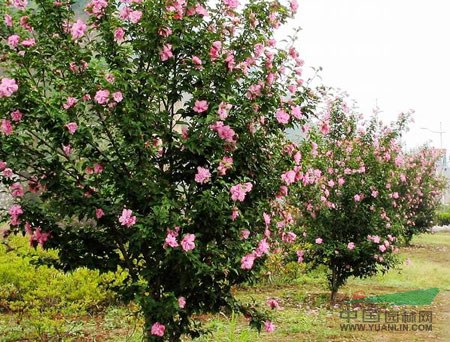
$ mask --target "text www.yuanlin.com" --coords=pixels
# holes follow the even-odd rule
[[[381,331],[393,331],[391,332],[400,331],[432,331],[432,324],[377,324],[357,323],[353,324],[351,323],[344,323],[340,325],[341,331],[372,331],[376,332]]]

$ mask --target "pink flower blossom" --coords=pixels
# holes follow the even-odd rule
[[[10,188],[11,190],[11,195],[14,197],[22,197],[24,194],[24,190],[21,184],[17,182],[15,183],[13,183]]]
[[[188,251],[193,250],[195,247],[195,238],[196,238],[194,234],[186,234],[183,238],[181,242],[182,249],[187,252]]]
[[[28,39],[23,40],[21,43],[22,46],[27,47],[31,47],[36,45],[36,43],[35,39],[31,38],[26,38]]]
[[[208,102],[205,100],[196,100],[193,109],[195,112],[200,113],[204,112],[208,110]]]
[[[151,328],[151,333],[152,335],[162,337],[164,334],[166,329],[164,325],[158,322],[157,322],[153,324]]]
[[[273,332],[276,328],[276,327],[270,320],[266,320],[264,323],[264,327],[265,331],[269,333]]]
[[[386,250],[386,246],[384,245],[379,245],[379,249],[381,252],[385,252]]]
[[[186,302],[186,301],[185,297],[179,297],[178,300],[178,304],[181,309],[185,308]]]
[[[293,243],[295,241],[297,237],[295,233],[292,232],[282,233],[282,241],[286,243]]]
[[[268,243],[266,238],[261,240],[260,240],[256,249],[255,253],[256,257],[260,257],[264,255],[265,254],[269,254],[270,246]]]
[[[302,119],[303,116],[301,110],[299,106],[293,106],[291,109],[291,115],[295,117],[295,118],[299,120]]]
[[[0,171],[6,170],[5,169],[7,165],[7,163],[1,160],[0,161]]]
[[[238,218],[240,214],[239,215],[239,211],[238,208],[234,207],[232,210],[231,214],[230,217],[231,215],[231,220],[234,221]]]
[[[97,91],[94,97],[94,99],[98,104],[102,105],[106,104],[109,100],[109,98],[110,92],[107,90],[100,90],[98,91]]]
[[[1,80],[0,87],[0,98],[3,97],[9,97],[15,92],[18,90],[18,86],[15,80],[14,79],[4,78]]]
[[[66,109],[66,110],[71,108],[75,106],[75,104],[79,101],[76,98],[72,97],[68,97],[65,104],[63,104],[63,108]]]
[[[132,216],[132,210],[128,209],[123,209],[122,215],[119,218],[119,222],[124,226],[129,227],[133,226],[136,222],[136,216]]]
[[[135,11],[131,11],[128,16],[129,21],[134,24],[138,23],[141,19],[143,14],[142,11],[136,10]]]
[[[168,230],[165,240],[165,245],[169,246],[173,248],[178,247],[179,245],[177,241],[178,233],[177,231]]]
[[[197,56],[193,56],[192,59],[192,61],[195,65],[200,66],[202,65],[202,63],[201,59]]]
[[[269,307],[273,310],[274,309],[279,309],[280,307],[278,301],[272,298],[270,299],[266,302]]]
[[[70,144],[68,145],[64,145],[63,143],[62,147],[63,151],[66,156],[70,156],[72,152],[72,148]]]
[[[171,58],[173,57],[172,46],[171,44],[165,44],[160,52],[160,57],[162,61],[166,61]]]
[[[224,4],[230,9],[235,9],[240,5],[239,0],[223,0]]]
[[[72,25],[71,30],[72,39],[75,40],[81,38],[85,33],[87,29],[87,25],[85,24],[83,20],[79,19]]]
[[[300,263],[304,261],[304,252],[303,250],[299,250],[296,252],[298,259],[298,263]]]
[[[71,122],[65,125],[65,126],[68,130],[70,134],[74,134],[77,131],[78,127],[77,123],[73,122]]]
[[[289,185],[295,182],[296,176],[296,172],[292,170],[291,170],[282,174],[281,177],[282,181],[288,185]]]
[[[2,171],[2,175],[6,178],[11,178],[13,176],[13,172],[11,168],[6,168]]]
[[[354,201],[356,202],[360,202],[361,200],[361,196],[359,194],[355,194],[357,195],[354,195]]]
[[[122,92],[118,91],[112,94],[112,96],[115,102],[119,103],[120,102],[123,100],[123,96]]]
[[[43,247],[45,243],[48,239],[50,235],[50,233],[46,232],[42,232],[41,228],[39,226],[34,232],[34,233],[30,240],[33,241],[37,241],[40,246]]]
[[[223,157],[219,164],[218,169],[217,167],[218,174],[222,176],[225,175],[228,170],[232,168],[233,162],[233,158],[231,157],[226,156],[224,157]]]
[[[4,135],[11,135],[13,132],[13,127],[10,120],[4,119],[2,119],[1,124],[1,130]]]
[[[121,42],[124,40],[125,32],[123,28],[119,27],[114,32],[114,39],[115,41],[120,43]]]
[[[226,141],[231,143],[234,142],[235,132],[230,126],[226,125],[219,125],[216,130],[220,138]]]
[[[197,172],[195,176],[195,181],[198,183],[203,184],[208,183],[211,177],[211,174],[209,170],[209,169],[201,167],[197,167]]]
[[[250,235],[250,231],[247,229],[245,229],[240,232],[240,236],[241,240],[245,240],[248,239],[249,235]]]
[[[7,40],[7,43],[10,48],[16,48],[20,41],[20,37],[18,35],[14,34],[14,35],[9,36]]]
[[[355,243],[353,242],[349,242],[347,246],[347,247],[349,250],[353,250],[355,247]]]
[[[221,121],[225,120],[228,116],[230,109],[231,111],[232,105],[230,104],[225,102],[221,102],[218,109],[218,114]]]
[[[252,253],[245,255],[241,260],[241,269],[244,269],[249,270],[253,268],[253,265],[256,257],[255,256],[253,253]]]
[[[283,124],[287,124],[289,121],[290,117],[291,116],[282,109],[278,109],[276,113],[276,118],[279,123]]]
[[[95,212],[96,216],[97,219],[101,219],[104,215],[104,211],[100,208],[96,208]]]
[[[316,244],[322,244],[323,243],[323,239],[319,237],[320,238],[316,238],[315,241]]]
[[[98,174],[102,173],[104,168],[101,164],[97,163],[95,163],[93,168],[93,172],[96,174]]]
[[[252,190],[252,184],[248,182],[243,184],[238,184],[234,186],[231,187],[230,191],[232,200],[234,201],[238,201],[242,202],[245,200],[246,194]]]
[[[11,0],[11,5],[16,8],[19,9],[24,9],[26,8],[28,4],[28,0]]]
[[[14,110],[16,111],[11,112],[10,116],[13,121],[17,122],[21,121],[21,120],[23,116],[23,114],[18,110]]]
[[[13,23],[12,16],[8,14],[5,14],[4,18],[4,22],[7,27],[12,27]]]

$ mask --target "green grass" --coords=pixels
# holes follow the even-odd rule
[[[198,318],[211,333],[200,338],[200,342],[245,341],[374,341],[379,339],[393,341],[425,341],[447,337],[448,314],[444,301],[449,297],[450,285],[450,233],[422,234],[412,241],[412,246],[401,248],[399,257],[405,261],[398,269],[391,270],[386,274],[367,279],[352,279],[340,291],[341,304],[336,307],[329,307],[325,273],[322,269],[306,274],[292,265],[288,270],[276,269],[254,286],[243,286],[235,290],[237,297],[244,302],[252,301],[264,309],[268,309],[266,302],[271,298],[277,299],[281,306],[281,310],[274,310],[270,313],[277,328],[273,334],[263,332],[259,334],[248,327],[248,322],[244,317],[234,314],[204,315]],[[0,245],[0,331],[1,341],[104,341],[125,341],[136,342],[141,340],[142,320],[136,313],[137,308],[132,305],[124,306],[117,304],[104,286],[104,281],[97,273],[83,269],[68,275],[52,269],[34,266],[29,263],[35,253],[47,253],[40,250],[24,259]],[[428,300],[440,290],[432,305],[423,307],[435,309],[438,322],[432,333],[385,333],[341,332],[339,313],[343,304],[357,291],[362,290],[368,295],[387,301],[393,292],[405,300],[406,308],[417,309],[416,305],[428,304],[412,300],[427,296],[414,291],[430,288]],[[25,240],[15,240],[19,251],[30,251]],[[56,257],[56,251],[51,251],[48,257]],[[90,296],[88,300],[83,296]]]

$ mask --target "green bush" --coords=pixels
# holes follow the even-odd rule
[[[52,267],[41,265],[33,265],[38,258],[57,259],[58,255],[57,251],[30,248],[27,237],[10,237],[0,245],[0,313],[7,314],[0,317],[0,335],[9,340],[25,337],[35,339],[54,337],[60,338],[76,331],[76,327],[80,324],[80,318],[94,312],[102,311],[106,306],[115,300],[114,294],[109,288],[114,285],[118,285],[124,277],[123,272],[101,274],[97,271],[79,268],[69,273],[64,273]],[[12,322],[16,323],[20,330],[14,329]]]
[[[437,225],[450,225],[450,211],[445,211],[447,212],[439,212],[437,215]]]

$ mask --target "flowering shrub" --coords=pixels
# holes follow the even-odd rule
[[[123,286],[124,296],[138,301],[145,319],[145,335],[148,340],[179,340],[182,334],[200,335],[200,327],[192,318],[193,314],[231,308],[245,313],[253,326],[271,331],[275,326],[252,307],[238,303],[231,295],[231,286],[251,279],[271,248],[270,214],[277,196],[285,193],[290,174],[280,179],[281,171],[294,167],[295,160],[283,151],[285,129],[301,123],[313,107],[307,91],[302,85],[301,72],[302,61],[290,42],[278,44],[273,37],[273,31],[286,21],[297,8],[295,0],[286,6],[277,1],[253,0],[243,7],[237,0],[207,1],[168,0],[89,1],[82,17],[74,16],[70,1],[37,0],[29,7],[26,0],[8,0],[0,5],[3,21],[1,25],[1,67],[5,75],[1,77],[0,90],[1,129],[0,138],[0,180],[9,190],[15,201],[1,216],[10,224],[5,234],[21,232],[29,236],[31,244],[59,248],[61,266],[67,270],[82,266],[108,271],[120,266],[130,274]]]
[[[400,175],[400,179],[402,186],[399,191],[401,200],[399,204],[405,214],[406,222],[401,234],[406,244],[409,244],[415,234],[416,235],[425,232],[433,226],[437,211],[441,204],[441,199],[447,184],[444,176],[438,173],[437,168],[437,164],[442,157],[442,155],[438,150],[424,147],[416,151],[405,155],[405,162],[403,167],[403,171]]]
[[[415,170],[415,166],[407,165],[398,140],[407,123],[407,116],[401,116],[399,120],[390,127],[384,126],[375,119],[365,122],[350,110],[342,98],[325,97],[326,107],[317,124],[312,127],[309,133],[309,138],[302,141],[298,149],[303,156],[304,169],[293,174],[285,173],[285,183],[295,182],[291,188],[293,200],[297,203],[298,235],[302,235],[309,248],[298,250],[296,256],[299,262],[307,261],[312,268],[322,264],[329,268],[328,279],[331,292],[331,302],[335,300],[337,292],[350,276],[367,277],[387,270],[395,264],[396,246],[407,222],[415,213],[410,204],[416,200],[412,194],[416,189],[402,173],[403,169]],[[411,195],[405,196],[406,188]]]

